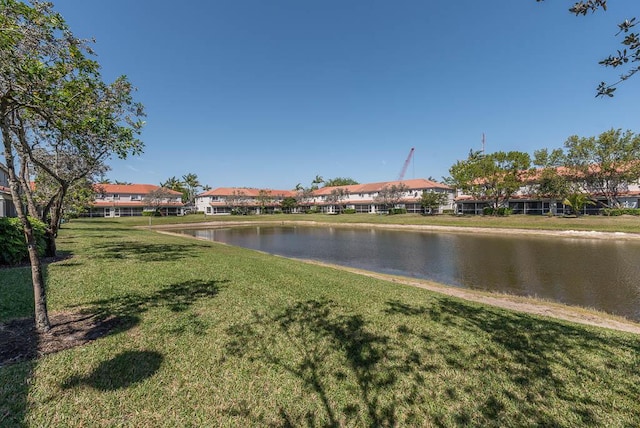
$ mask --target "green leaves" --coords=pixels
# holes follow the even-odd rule
[[[535,151],[535,165],[540,167],[533,178],[532,192],[543,198],[561,199],[569,194],[582,193],[596,194],[605,197],[609,206],[620,206],[620,196],[625,194],[630,184],[640,181],[640,137],[629,130],[624,132],[612,128],[596,137],[587,137],[571,136],[565,141],[564,150],[556,149],[549,153],[547,149]]]
[[[640,61],[640,41],[637,34],[631,33],[620,43],[630,49],[617,50],[617,54],[609,56],[599,62],[600,65],[616,68],[631,63]],[[613,97],[617,85],[628,79],[640,71],[640,66],[634,66],[620,76],[618,81],[610,84],[603,81],[597,86],[596,97]],[[607,10],[607,0],[582,0],[575,3],[569,10],[569,11],[577,16],[584,16],[589,12],[596,12],[598,9]],[[625,20],[618,25],[619,30],[616,36],[622,33],[628,33],[637,23],[635,18]],[[545,0],[535,0],[538,2]]]
[[[583,208],[587,205],[596,205],[596,202],[590,199],[587,194],[581,193],[572,193],[563,200],[563,205],[571,207],[572,212],[577,216],[579,216]]]
[[[18,218],[12,218],[0,217],[0,265],[13,265],[28,260],[28,254],[22,224]],[[46,245],[44,236],[45,232],[45,225],[37,219],[30,218],[29,220],[33,228],[35,235],[39,254],[43,256]]]
[[[492,201],[495,208],[508,201],[511,196],[522,186],[522,175],[529,169],[531,161],[527,153],[515,151],[501,152],[486,154],[471,152],[467,160],[458,162],[450,168],[451,181],[454,186],[471,195],[476,199]]]
[[[423,208],[431,213],[438,210],[441,205],[445,205],[447,201],[448,197],[446,193],[430,191],[423,190],[421,197],[421,204]]]
[[[359,184],[357,181],[349,177],[337,177],[335,178],[326,180],[323,182],[318,183],[318,184],[323,183],[323,187],[333,187],[349,185],[355,185]]]
[[[42,206],[41,218],[48,221],[48,234],[55,236],[67,193],[77,183],[84,185],[107,168],[105,163],[112,155],[122,158],[141,153],[145,144],[138,138],[143,125],[144,107],[133,99],[134,88],[125,76],[118,77],[113,83],[105,82],[100,74],[100,65],[92,58],[93,52],[86,41],[74,37],[61,16],[53,11],[51,3],[34,0],[29,3],[15,0],[0,0],[0,115],[3,119],[2,130],[5,153],[16,153],[20,158],[18,164],[31,165],[43,192],[39,195]],[[34,190],[26,183],[22,183],[22,192],[30,201]]]
[[[585,1],[579,1],[573,6],[569,10],[570,12],[575,14],[576,16],[581,15],[585,15],[589,12],[595,12],[599,7],[606,11],[607,7],[606,0],[587,0]]]

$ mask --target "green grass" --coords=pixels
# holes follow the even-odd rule
[[[129,228],[135,220],[102,220],[70,222],[61,232],[59,249],[73,253],[73,257],[46,267],[50,311],[84,310],[119,317],[119,330],[90,344],[28,362],[0,367],[0,426],[524,426],[640,426],[640,340],[638,336],[582,326],[474,304],[418,289],[243,249]],[[31,291],[23,269],[0,269],[0,301],[29,301]],[[0,305],[0,321],[31,314],[30,305]]]
[[[340,223],[344,224],[359,223],[450,226],[463,227],[512,228],[540,230],[572,230],[614,232],[640,233],[640,217],[625,216],[617,217],[595,216],[583,216],[576,218],[554,217],[548,217],[540,215],[513,215],[505,217],[483,216],[463,216],[447,215],[425,216],[415,214],[395,215],[348,214],[338,215],[314,214],[287,214],[243,216],[205,216],[201,214],[194,214],[181,217],[158,217],[152,218],[151,222],[153,226],[181,223],[193,223],[215,221],[279,222],[286,221],[311,221],[323,223]],[[105,222],[114,222],[118,224],[144,226],[149,224],[149,217],[125,217],[117,219],[101,219]]]

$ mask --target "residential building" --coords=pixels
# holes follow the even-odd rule
[[[9,180],[8,169],[4,165],[0,163],[0,217],[14,217],[17,215],[9,187]]]
[[[94,202],[84,216],[95,217],[110,217],[141,216],[145,212],[158,212],[163,215],[181,215],[185,212],[181,193],[149,184],[95,184],[96,197]]]
[[[359,213],[368,213],[372,214],[387,213],[391,208],[404,209],[409,213],[423,213],[424,209],[421,203],[422,191],[443,193],[447,195],[446,201],[437,211],[453,209],[454,189],[442,183],[426,179],[411,179],[409,180],[393,181],[331,187],[324,187],[314,191],[311,205],[323,212],[331,214],[336,213],[343,209],[351,209]],[[403,190],[389,198],[388,190],[394,188]],[[341,200],[340,193],[344,195]]]
[[[195,202],[197,211],[205,213],[207,215],[228,215],[234,212],[259,214],[279,212],[281,208],[281,202],[288,197],[296,197],[297,192],[289,190],[280,190],[230,187],[222,187],[207,191],[196,196]]]
[[[447,202],[439,207],[439,211],[454,208],[454,189],[444,184],[424,179],[407,180],[329,187],[325,187],[315,190],[308,195],[296,191],[278,190],[267,190],[240,188],[218,188],[202,193],[196,197],[196,206],[198,211],[210,215],[230,214],[234,211],[252,213],[268,213],[280,211],[282,199],[289,197],[297,198],[297,206],[293,212],[305,212],[311,210],[331,214],[340,212],[347,208],[360,213],[386,213],[391,208],[398,208],[405,209],[411,213],[423,213],[421,202],[422,192],[441,192],[447,195]],[[392,186],[399,187],[403,190],[396,195],[392,203],[381,196]]]
[[[550,213],[560,215],[564,214],[566,209],[562,198],[542,198],[535,194],[535,187],[537,172],[523,174],[522,185],[509,199],[505,206],[511,209],[513,214],[545,214]],[[482,214],[484,207],[491,205],[491,200],[482,198],[477,198],[459,191],[455,198],[456,214]],[[623,208],[640,208],[640,181],[621,186],[617,200]],[[599,214],[601,209],[607,206],[608,202],[605,196],[590,191],[587,186],[577,181],[578,191],[589,195],[596,205],[586,205],[580,214]],[[559,167],[560,174],[564,174],[564,167]]]

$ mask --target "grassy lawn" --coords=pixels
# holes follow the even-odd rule
[[[542,230],[577,230],[640,233],[640,217],[626,216],[617,217],[595,216],[584,216],[577,218],[551,217],[532,215],[514,215],[506,217],[480,216],[463,216],[447,215],[425,216],[415,214],[397,215],[346,214],[342,215],[310,214],[287,214],[248,216],[205,216],[201,214],[194,214],[181,217],[155,217],[151,219],[152,225],[158,225],[180,223],[192,223],[214,221],[250,221],[270,222],[293,221],[311,221],[323,223],[371,223],[378,224],[427,225],[467,227],[510,228]],[[120,223],[130,225],[147,225],[151,222],[148,217],[131,217],[116,219]]]
[[[84,311],[119,317],[120,329],[88,345],[0,368],[0,426],[511,426],[640,426],[640,337],[491,308],[384,281],[252,251],[130,228],[149,219],[74,221],[62,229],[58,249],[72,253],[73,257],[46,267],[50,311]],[[28,268],[0,269],[0,322],[32,314]],[[344,215],[330,217],[342,221],[374,221],[457,222],[461,225],[484,226],[483,222],[523,223],[516,215],[506,219],[473,219]],[[593,219],[553,219],[526,217],[528,224],[550,227],[568,220],[586,226]],[[608,218],[597,218],[602,231],[611,226]],[[624,226],[630,228],[640,220],[624,218]],[[303,220],[319,220],[328,216],[296,216]],[[187,216],[186,221],[202,220],[202,216]],[[290,216],[274,216],[272,220],[294,219]],[[154,224],[175,220],[153,219]]]

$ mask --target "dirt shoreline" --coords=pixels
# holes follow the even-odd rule
[[[468,226],[411,225],[368,223],[328,223],[312,221],[303,221],[298,221],[214,221],[191,223],[145,226],[136,226],[141,229],[166,230],[199,228],[206,227],[221,227],[267,225],[294,225],[316,227],[372,228],[396,230],[413,230],[454,233],[491,234],[542,236],[557,238],[573,238],[619,240],[640,240],[640,233],[573,230],[524,229],[514,228],[493,228]]]
[[[302,260],[307,263],[324,266],[369,277],[421,288],[434,292],[474,302],[510,310],[568,321],[580,324],[599,327],[636,334],[640,334],[640,324],[638,323],[595,311],[532,298],[492,293],[454,287],[426,280],[395,276],[309,260]],[[170,231],[177,229],[212,227],[223,227],[257,225],[272,225],[276,224],[287,225],[372,228],[395,230],[414,230],[453,233],[474,234],[545,236],[555,238],[568,238],[618,240],[640,240],[640,234],[616,232],[536,230],[523,229],[467,227],[420,225],[404,225],[361,223],[326,223],[311,221],[247,222],[214,221],[198,223],[171,225],[151,226],[150,228],[159,232],[186,237]]]

